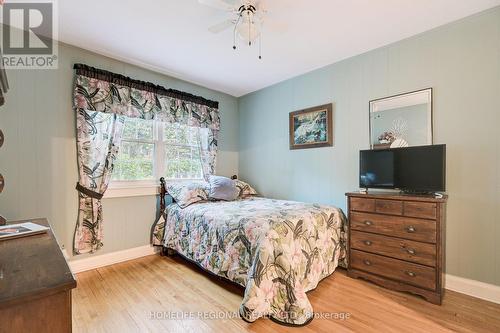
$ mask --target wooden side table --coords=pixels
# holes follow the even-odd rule
[[[71,295],[71,290],[76,287],[76,281],[51,230],[46,233],[0,241],[0,332],[71,332],[72,328]],[[51,227],[46,219],[34,219],[26,221],[13,221],[8,224],[31,222]]]

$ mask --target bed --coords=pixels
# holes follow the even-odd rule
[[[333,273],[338,266],[346,267],[346,219],[341,209],[331,206],[271,199],[253,196],[238,199],[234,201],[199,202],[183,208],[174,203],[166,204],[166,188],[162,179],[160,199],[160,217],[153,227],[153,244],[172,250],[209,272],[245,287],[245,293],[239,312],[242,319],[249,322],[265,316],[282,324],[296,326],[306,325],[315,315],[305,292],[315,289],[319,282]]]

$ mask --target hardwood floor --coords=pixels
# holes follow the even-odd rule
[[[242,297],[243,289],[202,272],[199,268],[179,258],[168,258],[154,255],[77,274],[78,287],[73,290],[73,328],[75,332],[255,332],[350,332],[447,332],[451,331],[466,332],[500,332],[500,305],[488,302],[450,291],[446,292],[442,306],[433,305],[416,296],[389,291],[364,281],[348,278],[341,269],[320,283],[317,289],[307,294],[315,311],[319,313],[350,313],[349,319],[330,318],[326,319],[316,318],[307,326],[300,328],[292,328],[279,325],[268,319],[260,319],[251,325],[238,318],[211,319],[195,317],[199,311],[210,317],[218,313],[237,313]],[[184,319],[166,319],[162,316],[175,315],[182,317],[184,312]]]

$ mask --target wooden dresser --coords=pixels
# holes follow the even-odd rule
[[[71,332],[72,328],[71,295],[71,289],[76,288],[76,282],[51,230],[48,233],[0,241],[0,332]],[[47,219],[33,219],[29,221],[42,225],[49,226]],[[28,221],[15,221],[7,224],[14,224]]]
[[[357,193],[347,193],[349,222],[349,257],[348,276],[355,278],[362,278],[393,290],[408,292],[422,296],[431,303],[441,304],[444,288],[445,214],[447,197],[399,195],[392,193],[365,194]]]

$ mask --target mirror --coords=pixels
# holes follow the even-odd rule
[[[369,106],[370,118],[370,147],[373,149],[380,149],[427,145],[432,145],[432,88],[421,90],[370,101]]]

